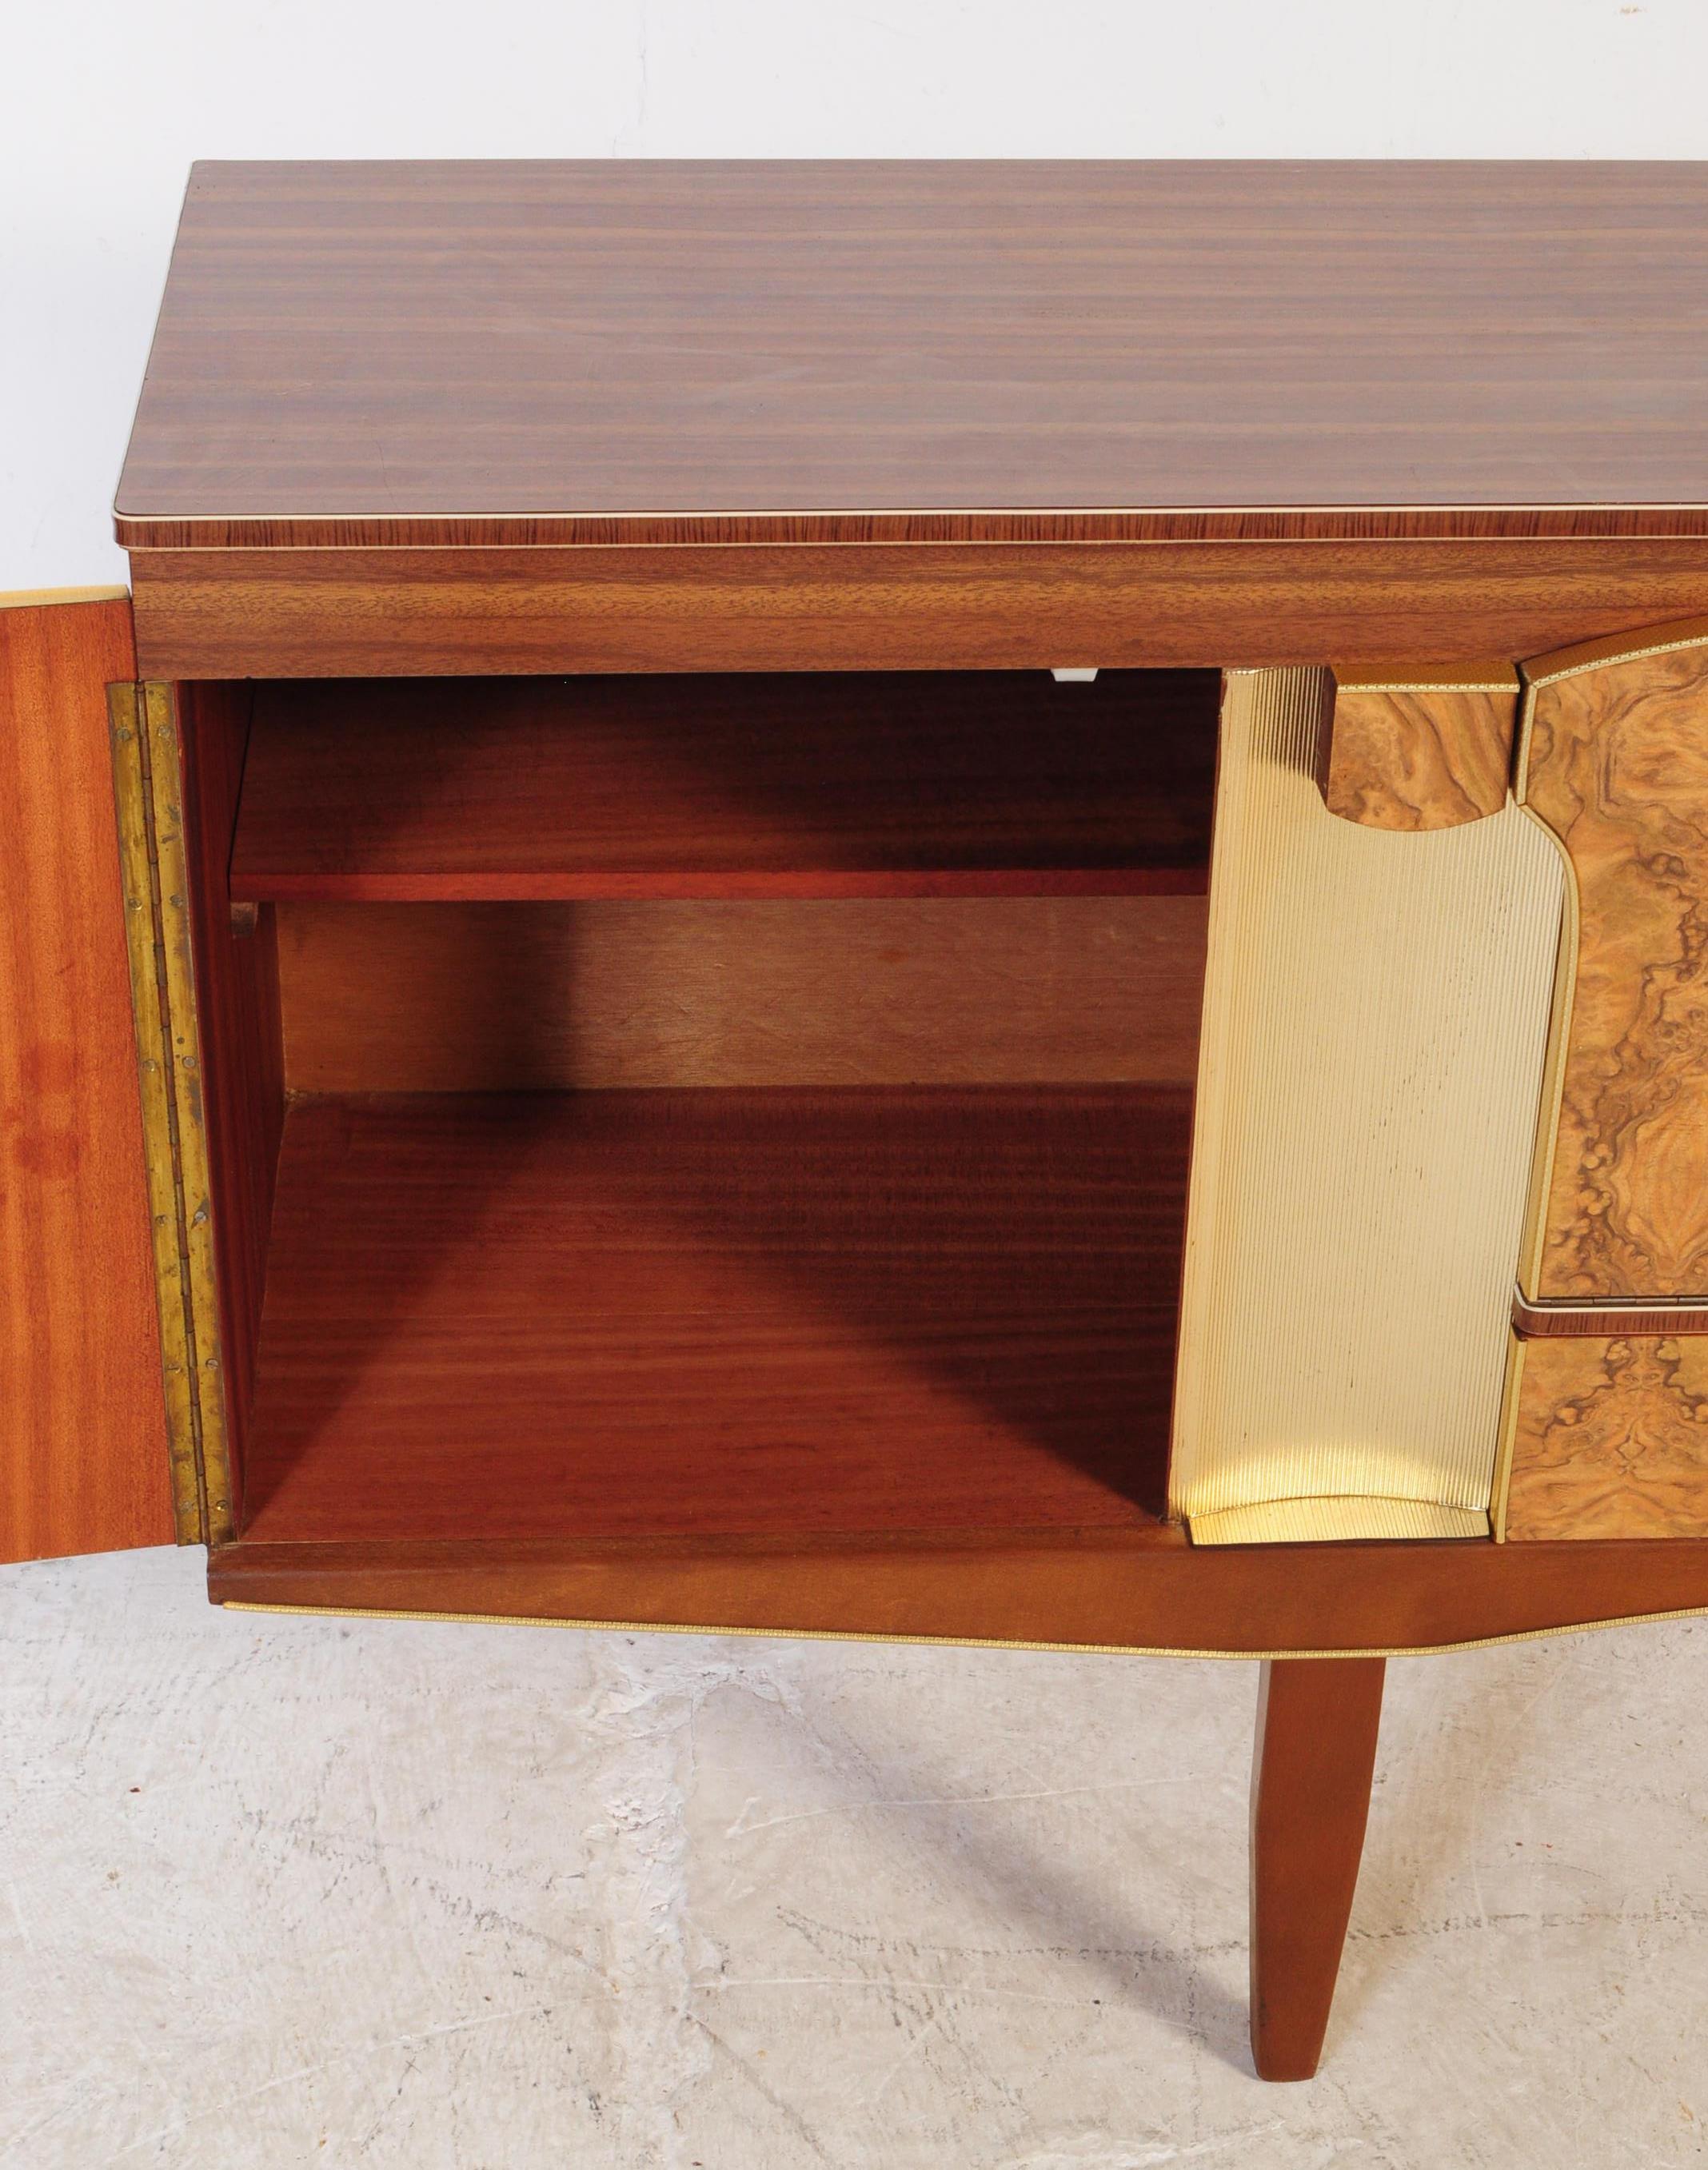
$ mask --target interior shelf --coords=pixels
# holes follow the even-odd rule
[[[259,687],[230,871],[234,900],[539,901],[1199,894],[1206,888],[1218,681],[1212,672],[1115,671],[1066,685],[1035,671],[288,681]]]
[[[245,1542],[576,1540],[1154,1528],[1164,1489],[1190,1122],[1190,1089],[1154,1087],[710,1090],[303,1097],[289,1107],[280,1163],[244,1492]]]

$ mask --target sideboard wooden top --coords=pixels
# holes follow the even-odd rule
[[[1708,163],[201,163],[194,168],[115,513],[119,540],[133,548],[661,542],[1160,539],[1708,534]]]

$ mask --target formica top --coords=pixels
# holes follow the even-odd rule
[[[1708,534],[1708,163],[201,163],[194,168],[115,511],[118,538],[130,547],[667,542]]]

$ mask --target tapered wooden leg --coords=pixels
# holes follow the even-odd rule
[[[1331,2007],[1364,1838],[1385,1668],[1382,1659],[1272,1660],[1263,1664],[1257,1715],[1251,1810],[1250,2030],[1256,2072],[1266,2080],[1305,2080],[1315,2073]]]

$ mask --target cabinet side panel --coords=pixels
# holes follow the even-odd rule
[[[5,840],[0,856],[0,1558],[12,1561],[173,1542],[174,1530],[129,976],[110,780],[106,685],[134,677],[129,602],[118,597],[0,606],[0,797]]]
[[[228,1496],[228,1524],[222,1526],[212,1496],[209,1509],[217,1542],[240,1522],[242,1475],[283,1114],[283,1069],[275,914],[265,907],[247,934],[233,929],[228,874],[253,705],[249,686],[222,683],[186,685],[177,689],[175,708],[182,768],[184,853],[190,888],[190,925],[216,1285]]]
[[[1511,1294],[1520,1243],[1562,905],[1562,869],[1548,839],[1514,807],[1461,827],[1407,835],[1361,828],[1329,814],[1314,784],[1329,705],[1326,671],[1230,673],[1224,705],[1171,1496],[1198,1542],[1468,1535],[1485,1531],[1499,1437]]]

